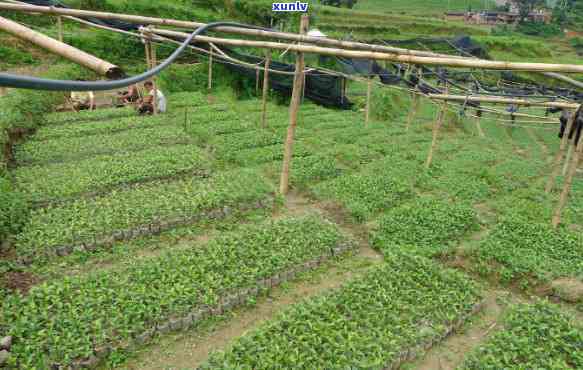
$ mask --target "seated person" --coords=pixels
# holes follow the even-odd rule
[[[159,89],[154,89],[154,85],[152,81],[147,81],[144,85],[148,93],[141,102],[141,103],[138,109],[139,114],[154,114],[154,98],[156,98],[156,103],[158,113],[166,113],[166,99],[163,93]]]
[[[86,110],[94,110],[96,107],[95,102],[95,98],[94,93],[90,91],[84,92],[71,92],[70,99],[72,104],[75,111]]]
[[[127,104],[137,102],[140,98],[138,87],[135,83],[134,85],[129,86],[129,87],[128,91],[122,93],[121,92],[120,99],[123,103],[123,104]]]

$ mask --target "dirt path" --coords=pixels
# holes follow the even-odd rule
[[[429,350],[424,358],[413,364],[412,368],[427,370],[447,370],[457,368],[463,361],[466,355],[472,351],[492,334],[501,328],[500,321],[506,307],[497,302],[499,298],[507,296],[508,293],[501,291],[491,291],[486,293],[484,307],[479,315],[457,332],[447,338],[437,346]]]
[[[226,348],[233,340],[258,327],[265,322],[270,320],[280,312],[295,303],[339,287],[349,280],[358,276],[375,262],[366,257],[356,256],[343,261],[335,263],[333,267],[319,269],[309,280],[301,280],[273,290],[269,296],[260,298],[254,307],[237,309],[221,322],[206,330],[186,332],[162,338],[160,342],[138,352],[136,357],[128,362],[122,369],[156,370],[161,369],[195,369],[205,361],[211,352]]]

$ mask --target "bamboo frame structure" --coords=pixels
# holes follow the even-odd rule
[[[426,65],[445,66],[457,68],[474,68],[511,71],[540,72],[554,72],[583,73],[583,65],[534,63],[521,63],[475,59],[465,59],[453,57],[431,57],[368,51],[358,51],[298,44],[292,44],[263,41],[253,41],[237,39],[229,39],[205,36],[197,36],[192,42],[210,42],[224,45],[274,49],[333,56],[341,56],[346,58],[384,60],[415,65]],[[151,32],[164,36],[186,39],[190,34],[153,28]]]
[[[551,108],[553,107],[567,109],[578,109],[580,104],[561,102],[542,102],[530,101],[523,99],[514,99],[501,97],[473,96],[454,95],[444,94],[427,94],[428,98],[436,100],[443,100],[459,102],[474,102],[498,104],[513,104],[521,106],[534,107],[544,107]]]
[[[263,83],[262,107],[262,113],[261,126],[266,129],[267,126],[267,101],[269,90],[269,71],[271,60],[271,51],[267,50],[266,52]]]
[[[293,152],[295,129],[297,125],[297,121],[303,86],[304,78],[304,71],[305,63],[303,53],[298,52],[296,58],[295,74],[289,112],[290,114],[289,123],[285,145],[285,150],[281,176],[280,185],[280,192],[283,196],[287,195],[289,188],[289,174]],[[300,30],[300,34],[304,34],[307,33],[309,25],[309,16],[305,14],[301,17]]]
[[[27,41],[39,47],[72,61],[108,78],[116,79],[122,76],[123,72],[119,67],[76,48],[66,44],[35,31],[18,23],[0,16],[0,30],[8,33],[14,36]]]
[[[113,20],[119,20],[135,24],[162,26],[167,26],[192,30],[200,27],[206,25],[205,23],[184,21],[179,20],[115,13],[51,7],[31,5],[17,2],[13,4],[0,3],[0,10],[20,11],[23,12],[82,17],[92,17],[100,19]],[[304,35],[291,33],[250,29],[246,29],[235,27],[217,27],[215,31],[240,35],[280,39],[295,42],[337,47],[355,50],[362,50],[432,57],[444,56],[445,55],[426,51],[412,50],[394,47],[356,42],[344,41],[323,37],[315,37]]]
[[[569,142],[569,134],[574,123],[576,115],[574,111],[567,123],[566,130],[561,140],[560,147],[553,161],[552,169],[552,173],[546,185],[545,190],[546,193],[550,193],[553,189],[555,184],[556,178],[558,176],[565,153],[565,150]],[[565,162],[568,163],[569,159]]]

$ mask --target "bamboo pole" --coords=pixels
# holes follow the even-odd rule
[[[443,124],[444,119],[448,109],[447,101],[444,101],[433,128],[433,134],[431,146],[428,155],[425,166],[427,170],[430,168],[433,160],[434,153],[437,147],[438,139],[439,132]],[[448,88],[446,83],[446,92]]]
[[[209,60],[208,73],[208,84],[207,88],[209,92],[212,90],[212,86],[213,70],[213,50],[214,49],[210,48]]]
[[[581,138],[578,143],[575,150],[569,169],[565,178],[565,182],[563,188],[557,208],[555,210],[552,220],[552,224],[554,228],[557,228],[561,221],[562,212],[567,203],[568,199],[571,189],[572,182],[575,176],[578,169],[582,154],[583,150],[583,138]]]
[[[71,46],[49,37],[8,19],[0,17],[0,30],[11,34],[18,38],[28,41],[35,45],[60,56],[77,64],[79,64],[104,76],[114,79],[122,76],[123,72],[119,67]]]
[[[266,129],[267,126],[267,101],[269,90],[269,71],[271,60],[271,52],[267,49],[266,53],[264,73],[263,84],[262,110],[262,120],[261,126]]]
[[[303,80],[304,68],[304,54],[298,51],[296,58],[295,74],[294,78],[292,95],[290,105],[290,118],[285,145],[285,150],[280,185],[280,193],[285,196],[289,190],[289,174],[291,162],[293,154],[293,149],[295,130],[297,123],[298,113],[301,100],[302,87],[304,79]],[[309,25],[309,16],[305,14],[301,17],[300,30],[300,34],[304,34],[307,33]]]
[[[5,10],[56,15],[83,17],[92,17],[100,19],[119,20],[136,24],[163,26],[169,26],[191,30],[206,25],[205,23],[184,21],[152,17],[124,14],[73,9],[30,5],[26,4],[14,4],[0,3],[0,10]],[[332,46],[356,50],[365,50],[432,57],[445,55],[426,51],[412,50],[394,47],[338,40],[324,37],[314,37],[291,33],[269,31],[222,26],[212,30],[222,32],[249,36],[264,37],[286,40],[294,42],[308,43],[327,46]]]
[[[427,97],[436,100],[442,100],[462,102],[474,102],[498,104],[514,104],[522,106],[541,107],[553,107],[569,109],[578,109],[580,104],[560,102],[540,102],[530,101],[523,99],[517,99],[492,96],[469,96],[441,94],[428,94]]]
[[[156,76],[152,77],[153,88],[154,94],[152,102],[153,105],[154,115],[158,115],[158,91],[157,87]],[[152,69],[156,67],[157,65],[157,59],[156,46],[150,40],[149,42],[150,51],[151,63],[151,67]]]
[[[390,53],[386,53],[367,51],[358,51],[297,44],[292,44],[262,41],[254,41],[235,39],[228,39],[204,36],[197,36],[192,42],[209,42],[232,46],[240,46],[260,48],[269,48],[273,49],[336,56],[342,56],[347,58],[362,59],[388,60],[395,62],[411,64],[445,66],[460,68],[474,68],[500,70],[534,72],[556,72],[583,73],[583,65],[563,64],[529,63],[518,63],[502,61],[493,61],[477,59],[464,59],[449,57],[430,57]],[[185,39],[190,35],[186,33],[157,29],[152,29],[155,34]]]
[[[571,150],[572,146],[569,145],[569,134],[573,126],[576,115],[574,111],[567,123],[565,131],[561,140],[560,146],[558,152],[553,160],[552,171],[551,175],[546,185],[545,190],[547,194],[551,192],[554,188],[555,182],[560,170],[561,164],[565,154],[565,150],[568,144]],[[566,164],[570,161],[567,159]]]
[[[62,17],[60,16],[57,17],[58,33],[58,38],[59,42],[63,43],[64,38],[63,35],[63,26]]]
[[[369,78],[367,85],[367,93],[366,102],[365,121],[365,126],[369,125],[370,115],[371,102],[372,84],[372,78]]]

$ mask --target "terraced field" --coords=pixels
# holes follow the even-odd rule
[[[517,127],[511,132],[485,118],[481,124],[487,136],[480,138],[472,120],[446,124],[431,169],[423,167],[431,141],[431,122],[418,118],[407,132],[404,115],[390,121],[373,121],[365,128],[362,113],[330,110],[306,103],[302,106],[294,151],[290,195],[284,199],[277,193],[287,122],[287,107],[269,104],[268,127],[261,129],[257,100],[210,104],[202,94],[172,95],[170,113],[153,117],[138,117],[128,110],[104,110],[91,113],[50,115],[47,125],[16,149],[17,166],[11,176],[32,205],[29,222],[17,237],[3,267],[0,337],[12,336],[8,368],[92,367],[139,369],[182,368],[220,369],[333,368],[376,369],[390,368],[451,369],[514,368],[579,368],[583,366],[581,315],[583,296],[582,186],[579,176],[563,227],[554,232],[548,225],[558,194],[545,195],[543,189],[557,144],[554,131]],[[434,107],[427,103],[418,117],[432,117]]]

